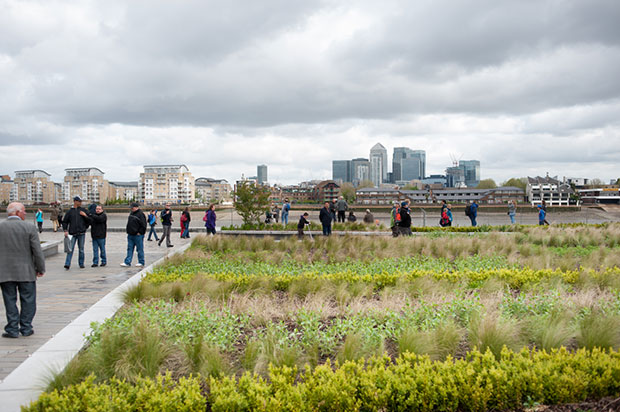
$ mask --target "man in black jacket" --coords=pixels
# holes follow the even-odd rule
[[[400,234],[405,235],[412,236],[411,225],[412,221],[411,220],[411,216],[409,206],[409,202],[407,201],[402,202],[400,210],[399,209],[400,219],[401,219],[399,224]]]
[[[81,207],[82,203],[82,199],[77,195],[74,199],[74,205],[64,216],[62,222],[65,237],[72,236],[70,250],[66,257],[64,268],[69,271],[75,244],[77,241],[79,252],[78,261],[80,268],[84,268],[84,258],[85,260],[84,250],[85,234],[90,224],[90,219],[87,213],[87,210]]]
[[[325,202],[324,207],[320,211],[319,215],[319,219],[322,225],[323,235],[327,236],[331,235],[331,229],[332,215],[330,211],[330,202]]]
[[[172,216],[172,210],[170,209],[171,205],[170,203],[166,203],[165,208],[160,214],[162,222],[162,227],[163,231],[162,236],[158,242],[158,246],[162,246],[161,245],[165,237],[167,247],[173,247],[170,240],[171,227],[173,219]]]
[[[134,249],[137,249],[138,260],[137,267],[143,267],[145,263],[144,254],[144,237],[147,227],[147,222],[146,217],[140,209],[139,204],[135,202],[131,204],[131,212],[128,218],[126,229],[128,242],[127,255],[124,262],[120,264],[120,266],[127,267],[131,265]]]
[[[105,244],[107,232],[107,216],[101,205],[97,205],[95,209],[95,213],[90,216],[92,223],[91,228],[91,232],[93,251],[93,263],[91,267],[97,267],[99,264],[99,254],[101,258],[101,267],[106,266],[107,260],[106,255]]]

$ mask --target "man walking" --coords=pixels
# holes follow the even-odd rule
[[[173,247],[170,240],[170,236],[172,223],[173,219],[172,218],[172,211],[170,208],[170,203],[166,203],[165,208],[160,214],[162,222],[162,227],[163,231],[162,236],[158,243],[159,247],[165,238],[167,247]]]
[[[95,213],[90,216],[92,221],[91,232],[93,252],[93,262],[91,267],[95,267],[99,266],[99,256],[101,259],[101,268],[107,265],[106,249],[107,223],[107,216],[101,205],[97,205],[95,209]]]
[[[283,206],[282,209],[281,219],[284,226],[286,226],[288,223],[288,218],[290,209],[290,205],[289,200],[287,197]]]
[[[477,226],[477,220],[476,222],[478,206],[476,202],[472,200],[472,202],[469,206],[469,213],[468,215],[470,219],[472,226],[475,227]],[[466,211],[467,213],[467,209],[466,207]]]
[[[145,263],[144,252],[144,237],[147,227],[147,222],[146,217],[142,211],[141,211],[138,203],[135,202],[131,204],[131,210],[126,227],[128,244],[127,249],[127,255],[124,261],[120,266],[125,267],[129,267],[132,261],[134,249],[137,251],[138,259],[137,267],[143,267]]]
[[[78,261],[80,268],[84,268],[84,258],[85,260],[84,250],[85,234],[90,224],[90,219],[87,213],[87,210],[81,207],[82,203],[82,199],[77,195],[74,199],[74,205],[64,216],[62,223],[65,237],[71,236],[71,241],[70,250],[67,254],[64,267],[68,271],[70,268],[71,262],[76,242],[78,243],[79,254],[78,255]]]
[[[338,214],[338,222],[339,222],[345,223],[346,213],[345,213],[348,209],[348,205],[346,201],[343,197],[344,196],[340,196],[336,206]]]
[[[7,321],[2,338],[17,338],[20,332],[23,336],[29,336],[33,334],[32,321],[36,311],[36,279],[44,275],[45,271],[45,260],[40,244],[39,236],[35,227],[24,222],[26,214],[24,204],[14,202],[8,205],[7,209],[8,219],[0,223],[0,282]],[[17,306],[17,296],[19,294],[21,312]]]
[[[53,227],[53,231],[56,232],[59,226],[59,210],[57,206],[58,205],[53,204],[51,205],[50,220],[52,221]]]
[[[150,229],[147,241],[151,241],[153,240],[151,238],[153,234],[155,238],[155,241],[159,241],[159,239],[155,229],[155,227],[157,223],[157,210],[154,209],[149,213],[148,218],[148,223],[150,227]]]
[[[319,215],[319,219],[322,225],[323,235],[327,236],[331,236],[331,230],[332,214],[330,211],[330,202],[325,202],[323,208],[321,208]]]
[[[400,214],[399,230],[400,234],[404,236],[412,236],[411,225],[411,216],[409,206],[409,202],[404,200],[401,204],[401,207],[398,213]]]

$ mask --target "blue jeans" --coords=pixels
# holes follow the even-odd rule
[[[17,282],[11,281],[0,283],[5,309],[7,324],[4,329],[7,334],[17,336],[19,331],[23,334],[28,334],[32,329],[32,323],[36,310],[36,281],[26,282]],[[17,294],[19,290],[21,314],[17,307]]]
[[[155,240],[158,241],[159,239],[155,229],[155,225],[150,225],[150,229],[148,237],[148,240],[151,240],[151,236],[153,235],[155,236]]]
[[[509,216],[511,220],[511,223],[514,224],[516,223],[515,218],[515,213],[509,213]]]
[[[185,226],[183,231],[181,235],[181,238],[189,238],[189,222],[185,222],[184,225]]]
[[[469,216],[471,221],[471,225],[474,227],[477,226],[476,218],[477,217],[472,215],[470,216]]]
[[[281,219],[284,226],[285,224],[285,227],[288,223],[288,213],[282,213],[282,217]]]
[[[71,241],[71,251],[67,254],[65,262],[65,266],[70,266],[76,242],[78,243],[79,254],[78,255],[78,263],[80,267],[84,266],[84,262],[85,258],[84,252],[85,234],[81,234],[79,235],[73,235]]]
[[[124,262],[125,264],[130,265],[132,260],[134,248],[135,250],[136,248],[138,257],[138,262],[143,265],[145,264],[144,253],[144,235],[129,235],[128,233],[127,238],[128,242],[127,251],[127,255]]]
[[[106,253],[105,247],[106,239],[104,238],[97,239],[93,238],[92,240],[93,252],[93,264],[96,265],[99,263],[99,251],[101,258],[101,264],[107,264]]]
[[[323,222],[322,227],[323,235],[327,236],[331,235],[331,223],[326,224],[324,223]]]

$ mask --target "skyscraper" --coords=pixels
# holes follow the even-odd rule
[[[480,180],[480,161],[476,160],[461,160],[458,165],[463,169],[464,175],[465,183],[467,187],[475,187],[479,184]]]
[[[393,178],[394,182],[401,181],[420,180],[425,177],[425,172],[426,154],[424,150],[412,150],[406,147],[398,147],[394,149],[392,168],[393,168]]]
[[[387,151],[385,147],[379,143],[378,143],[370,149],[370,179],[376,187],[379,187],[385,180],[387,176]]]
[[[362,181],[370,179],[370,163],[368,159],[362,158],[358,158],[351,160],[351,169],[350,174],[351,180],[355,186],[359,185]]]
[[[334,160],[332,163],[332,177],[334,181],[348,182],[352,182],[351,171],[351,160]]]
[[[257,180],[259,184],[264,184],[268,182],[268,176],[267,165],[258,165],[257,168]]]

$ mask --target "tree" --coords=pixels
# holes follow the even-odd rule
[[[346,202],[351,204],[355,202],[356,198],[356,190],[354,186],[350,183],[347,182],[342,184],[341,189],[341,194],[346,201]]]
[[[523,177],[521,178],[511,178],[507,180],[500,185],[505,186],[510,186],[519,188],[525,191],[527,187],[527,178]]]
[[[483,179],[485,180],[481,180],[477,186],[478,189],[492,189],[498,187],[493,179]]]
[[[359,189],[366,188],[374,188],[375,186],[373,182],[370,180],[366,179],[361,181],[357,188]]]
[[[415,185],[407,184],[409,185],[404,186],[403,189],[404,190],[418,190],[418,187]]]
[[[590,181],[590,186],[599,186],[604,185],[604,183],[601,179],[597,178],[595,178]]]
[[[253,182],[244,182],[239,184],[233,194],[234,198],[234,206],[237,212],[242,218],[245,224],[260,223],[260,218],[269,208],[269,203],[270,191],[264,186],[257,185]]]
[[[615,184],[618,185],[620,185],[620,178],[617,179]]]

